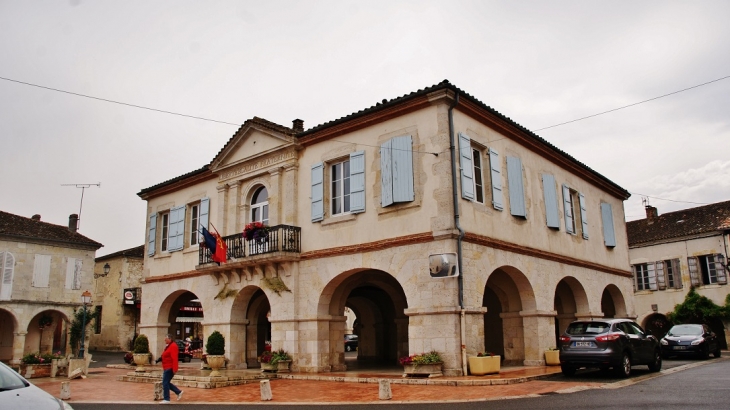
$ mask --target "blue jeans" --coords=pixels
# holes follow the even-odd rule
[[[163,399],[169,402],[170,398],[170,390],[172,390],[175,394],[179,395],[181,391],[175,385],[171,383],[172,377],[173,379],[174,374],[172,369],[165,369],[163,373],[162,381],[163,393]]]

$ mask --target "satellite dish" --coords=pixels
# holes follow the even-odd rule
[[[445,278],[458,276],[456,253],[446,253],[444,254],[439,254],[429,255],[429,268],[431,277],[438,278]]]

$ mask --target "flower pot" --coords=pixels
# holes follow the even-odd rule
[[[290,368],[291,360],[281,360],[276,363],[276,369],[278,373],[286,373],[290,372]]]
[[[137,366],[138,367],[134,370],[137,372],[143,372],[145,371],[144,366],[149,363],[149,357],[150,357],[149,353],[133,353],[134,362]]]
[[[261,363],[261,371],[264,372],[274,372],[278,369],[277,368],[276,366],[269,363]]]
[[[555,366],[560,365],[559,355],[560,351],[558,350],[546,350],[545,353],[545,357],[546,365],[551,366]]]
[[[221,376],[219,369],[225,366],[225,355],[207,355],[207,361],[208,365],[212,370],[209,376],[212,377]]]
[[[404,365],[404,373],[402,377],[430,377],[428,378],[438,377],[442,376],[442,363],[435,363],[431,364],[408,364]]]
[[[20,374],[27,379],[34,378],[46,377],[50,377],[51,373],[51,362],[46,364],[20,364]]]
[[[468,362],[471,376],[472,375],[480,376],[490,374],[495,374],[499,373],[500,369],[500,362],[501,358],[498,354],[494,356],[472,356],[468,357]]]

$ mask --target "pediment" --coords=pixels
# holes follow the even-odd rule
[[[211,171],[216,172],[259,158],[269,153],[284,149],[296,143],[292,130],[288,128],[257,118],[245,122],[213,160],[210,165]]]

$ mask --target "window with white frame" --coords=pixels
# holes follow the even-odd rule
[[[65,288],[68,289],[75,289],[73,290],[81,289],[81,281],[83,261],[82,259],[69,257],[67,260]]]
[[[269,211],[268,192],[265,187],[261,186],[255,191],[251,201],[251,222],[261,222],[264,224],[268,225],[269,219]]]
[[[583,238],[588,240],[588,224],[586,202],[585,196],[581,193],[565,185],[562,185],[563,191],[564,211],[566,231],[568,233],[576,235],[580,229]]]
[[[688,257],[688,264],[691,282],[693,286],[716,284],[727,284],[727,276],[724,268],[717,254]]]
[[[486,156],[485,152],[486,148],[483,148],[473,142],[469,136],[460,132],[459,137],[460,165],[461,171],[462,198],[479,203],[485,203],[485,180],[484,175],[485,169],[485,163],[484,159]]]
[[[341,162],[335,163],[330,166],[330,177],[331,215],[333,216],[342,214],[346,214],[350,212],[350,160],[346,160]]]
[[[668,288],[673,289],[681,289],[682,287],[680,260],[678,259],[670,259],[656,262],[656,266],[658,283],[660,289]]]
[[[5,251],[7,252],[0,252],[0,273],[1,280],[0,281],[0,300],[11,300],[13,278],[14,272],[15,258],[12,253]]]
[[[44,255],[36,254],[34,260],[32,287],[45,288],[49,287],[50,266],[51,262],[51,255]]]
[[[324,220],[325,212],[325,203],[330,203],[329,216],[361,213],[365,211],[365,151],[357,151],[350,153],[349,158],[331,161],[327,163],[322,162],[315,164],[311,167],[311,221],[315,222]],[[329,188],[328,192],[325,192],[325,169],[328,173],[326,184]]]
[[[199,232],[200,228],[199,224],[200,212],[200,203],[195,203],[190,206],[190,214],[189,237],[189,245],[193,246],[199,244]]]
[[[657,287],[654,263],[645,263],[643,264],[639,264],[633,265],[634,274],[635,278],[635,288],[637,291],[650,290],[657,290]]]
[[[162,213],[160,218],[161,222],[160,229],[161,234],[160,241],[160,250],[164,252],[168,250],[169,236],[168,238],[169,232],[169,213]]]
[[[475,202],[484,203],[484,186],[483,171],[482,154],[480,150],[476,149],[472,149],[472,160],[473,166]]]

